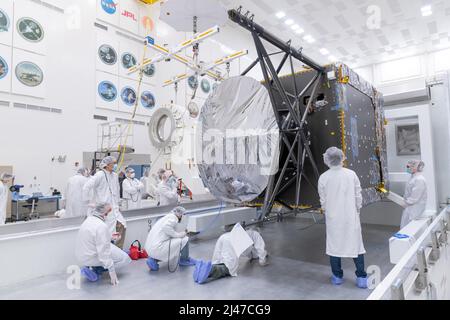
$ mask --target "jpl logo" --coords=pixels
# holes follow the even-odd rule
[[[111,15],[116,13],[117,7],[117,3],[114,1],[116,0],[101,0],[101,4],[103,9],[106,13],[111,14]]]
[[[137,21],[137,20],[134,13],[130,12],[126,10],[125,9],[122,13],[122,16],[133,19],[133,21]]]

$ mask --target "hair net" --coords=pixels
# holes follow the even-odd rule
[[[176,216],[180,218],[186,213],[186,209],[184,207],[178,206],[179,207],[175,207],[172,211]]]
[[[126,175],[127,174],[136,172],[135,171],[133,168],[129,167],[125,170]]]
[[[100,168],[102,169],[111,164],[111,163],[115,163],[117,159],[112,156],[108,156],[106,157],[102,160],[100,164]]]
[[[8,173],[2,173],[0,176],[0,180],[8,180],[13,178],[13,175]]]
[[[78,169],[77,172],[77,173],[82,175],[84,176],[88,176],[89,174],[89,170],[86,168],[82,167]]]
[[[419,160],[410,160],[409,162],[408,160],[407,166],[411,168],[413,172],[422,172],[424,168],[425,165],[423,161]]]
[[[166,170],[161,168],[161,169],[158,170],[157,174],[160,180],[161,179],[162,181],[163,176],[166,171]]]
[[[323,154],[324,162],[328,167],[335,167],[341,165],[341,163],[346,159],[342,150],[336,147],[331,147]]]
[[[112,206],[108,203],[104,202],[98,202],[100,203],[96,203],[95,207],[95,211],[100,214],[105,215],[111,207]]]
[[[168,170],[164,172],[163,177],[162,177],[164,181],[167,181],[173,174],[174,173],[170,170]]]

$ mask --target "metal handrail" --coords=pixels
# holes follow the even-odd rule
[[[450,212],[450,205],[438,215],[413,245],[405,254],[402,258],[398,263],[375,289],[371,295],[369,296],[367,300],[381,300],[386,293],[394,287],[399,288],[400,275],[410,262],[411,260],[415,258],[423,246],[425,241],[433,234],[435,228],[442,222],[443,226],[448,219],[448,215]]]

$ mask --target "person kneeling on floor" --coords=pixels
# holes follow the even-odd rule
[[[240,224],[236,224],[231,232],[228,232],[220,236],[215,247],[212,261],[197,261],[195,270],[193,276],[195,282],[202,284],[225,277],[231,276],[236,277],[238,270],[240,257],[247,257],[252,261],[258,257],[260,266],[268,266],[267,259],[268,255],[265,249],[265,243],[260,233],[253,229],[244,230]],[[249,245],[244,245],[245,242]]]
[[[186,211],[184,207],[175,207],[171,212],[157,221],[150,231],[146,241],[145,248],[148,253],[149,257],[147,260],[147,264],[151,271],[159,271],[159,266],[158,262],[169,262],[176,260],[179,256],[178,264],[182,266],[191,266],[195,265],[195,260],[189,257],[189,239],[186,231],[180,232],[177,231],[177,225],[181,222],[182,218]]]
[[[108,227],[105,222],[105,219],[112,210],[112,206],[107,203],[97,203],[93,215],[88,217],[81,226],[78,233],[76,243],[76,256],[79,262],[84,266],[81,270],[81,274],[86,277],[89,281],[93,282],[98,281],[102,273],[108,271],[113,286],[119,283],[116,270],[124,267],[129,264],[131,260],[127,253],[123,251],[111,243],[111,235]]]

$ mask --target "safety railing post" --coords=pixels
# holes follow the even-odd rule
[[[393,284],[391,286],[391,300],[405,300],[404,290],[403,285],[403,281],[399,278],[397,278]]]
[[[415,290],[419,292],[425,289],[428,285],[428,268],[425,253],[425,249],[426,248],[422,247],[417,251],[417,261],[418,271],[419,273],[415,281]]]

